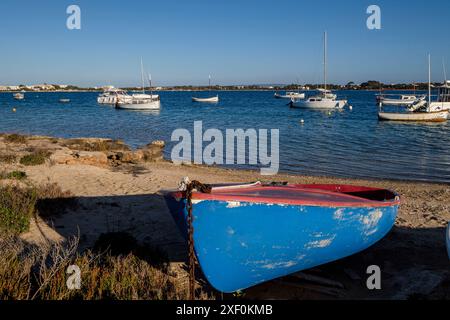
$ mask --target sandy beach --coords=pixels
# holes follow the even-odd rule
[[[388,236],[373,247],[354,256],[308,271],[311,275],[337,282],[326,290],[292,277],[277,280],[246,290],[243,297],[250,299],[403,299],[418,298],[437,299],[450,297],[450,269],[445,244],[445,229],[450,217],[450,185],[396,181],[359,180],[282,174],[268,178],[262,178],[257,171],[231,170],[216,167],[175,165],[167,161],[156,158],[151,161],[140,161],[142,157],[131,154],[128,161],[113,158],[110,151],[96,152],[80,151],[77,155],[73,145],[70,149],[63,139],[39,137],[28,138],[26,143],[7,142],[5,137],[0,137],[0,155],[23,155],[31,150],[44,149],[51,153],[44,165],[26,166],[19,163],[0,163],[0,171],[24,171],[32,184],[56,183],[65,191],[70,192],[77,200],[79,205],[46,221],[39,218],[33,221],[29,232],[22,235],[23,239],[37,244],[48,241],[62,241],[73,236],[80,236],[80,250],[92,247],[102,233],[124,231],[133,235],[138,241],[158,247],[167,252],[172,266],[180,277],[188,277],[183,267],[186,255],[186,246],[173,221],[161,195],[161,190],[174,189],[182,178],[187,176],[205,183],[247,182],[263,180],[268,181],[286,181],[292,183],[323,183],[361,185],[391,189],[400,194],[402,203],[395,226]],[[382,290],[369,291],[366,286],[366,268],[371,265],[379,265],[382,271]],[[15,182],[0,179],[2,184]],[[69,153],[76,161],[66,159]]]

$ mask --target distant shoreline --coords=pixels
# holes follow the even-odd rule
[[[217,92],[267,92],[288,91],[293,89],[265,89],[261,88],[259,89],[215,89],[211,90],[207,89],[194,89],[190,90],[186,89],[173,89],[153,90],[153,92],[206,92],[210,91]],[[21,90],[11,91],[0,91],[0,93],[10,93],[8,94],[17,93],[87,93],[91,92],[100,93],[105,91],[100,89],[92,90],[87,89],[83,90],[60,90],[26,91]],[[350,91],[373,92],[380,92],[379,89],[331,89],[334,91]],[[415,91],[412,89],[392,89],[389,88],[385,89],[380,90],[383,91],[400,91],[404,92]],[[140,92],[143,90],[135,89],[124,89],[125,91]],[[316,89],[312,89],[308,90],[299,90],[305,92],[313,92],[318,90]],[[422,92],[427,91],[417,89],[416,92]],[[150,91],[148,88],[144,91]]]

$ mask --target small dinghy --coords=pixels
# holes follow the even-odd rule
[[[69,99],[60,99],[59,102],[62,103],[69,103],[72,101]]]
[[[193,206],[193,236],[195,253],[205,276],[213,287],[220,291],[229,293],[241,290],[281,277],[347,257],[366,249],[382,239],[392,228],[396,218],[400,200],[397,194],[389,190],[341,185],[264,185],[258,182],[254,184],[213,187],[210,193],[201,193],[194,190],[191,198]],[[187,237],[187,228],[186,192],[165,193],[168,206],[183,235]]]
[[[212,103],[218,103],[219,101],[219,96],[214,96],[216,97],[204,98],[199,98],[193,97],[192,100],[193,102],[197,102]]]
[[[217,95],[218,96],[205,98],[193,97],[192,100],[193,102],[208,103],[218,103],[219,101],[219,96]],[[209,75],[209,90],[211,93],[211,75]]]

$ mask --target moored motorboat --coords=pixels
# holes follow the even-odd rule
[[[306,93],[292,92],[286,92],[285,95],[280,94],[276,93],[274,95],[275,98],[278,99],[286,99],[290,100],[295,99],[304,99],[306,95],[304,94]]]
[[[437,99],[434,101],[430,101],[430,105],[429,109],[432,111],[438,111],[445,110],[450,111],[450,81],[446,80],[443,85],[438,88],[438,92]]]
[[[377,96],[377,102],[384,105],[401,106],[408,106],[412,104],[413,104],[419,100],[423,100],[427,97],[425,95],[421,96],[411,95],[401,95],[397,97],[399,98],[394,98],[398,95],[381,95]]]
[[[121,97],[123,101],[125,99],[129,96],[126,91],[116,88],[110,88],[102,93],[98,96],[97,101],[100,104],[105,104],[114,105],[118,102],[118,98]]]
[[[266,185],[257,183],[246,185],[236,185],[213,187],[211,193],[206,194],[195,191],[192,193],[194,241],[194,247],[197,258],[205,276],[213,287],[222,292],[235,292],[268,281],[343,258],[367,249],[385,236],[394,225],[400,200],[394,192],[382,189],[340,185]],[[173,192],[165,195],[168,206],[184,236],[187,237],[187,201],[185,192]]]
[[[68,99],[62,98],[64,99],[60,99],[59,102],[62,103],[70,103],[71,101],[72,100]]]
[[[388,121],[422,122],[446,122],[449,116],[449,109],[444,108],[446,107],[445,100],[438,102],[433,102],[431,98],[431,57],[429,54],[428,59],[429,68],[428,99],[428,103],[423,97],[417,100],[407,108],[408,112],[387,112],[383,111],[383,105],[381,102],[378,114],[379,120]],[[446,98],[448,91],[443,90],[439,94],[443,97],[438,100],[445,99]]]
[[[17,93],[13,95],[14,99],[18,100],[22,100],[25,99],[25,95],[22,93]]]

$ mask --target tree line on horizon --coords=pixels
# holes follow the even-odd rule
[[[219,85],[215,85],[210,87],[206,86],[198,86],[188,85],[174,86],[158,87],[162,90],[174,90],[197,91],[212,90],[216,91],[247,90],[259,90],[280,91],[285,90],[289,91],[304,90],[314,90],[319,88],[323,88],[323,84],[303,84],[305,85],[291,84],[288,85],[278,84],[273,85],[268,84],[264,85],[229,85],[225,86]],[[424,90],[428,90],[428,83],[412,83],[386,84],[379,81],[371,80],[358,84],[349,81],[346,85],[328,84],[326,89],[335,90],[412,90],[416,90],[420,91]],[[55,87],[55,91],[59,90],[70,91],[75,91],[80,90],[87,91],[97,91],[102,90],[101,88],[89,87],[83,87],[72,85],[62,88],[58,85],[51,85]],[[142,87],[125,87],[122,89],[130,91],[142,90]],[[24,85],[19,85],[20,90],[28,91],[32,91]],[[433,87],[438,87],[442,83],[433,83]],[[146,87],[145,90],[149,91],[151,87]]]

